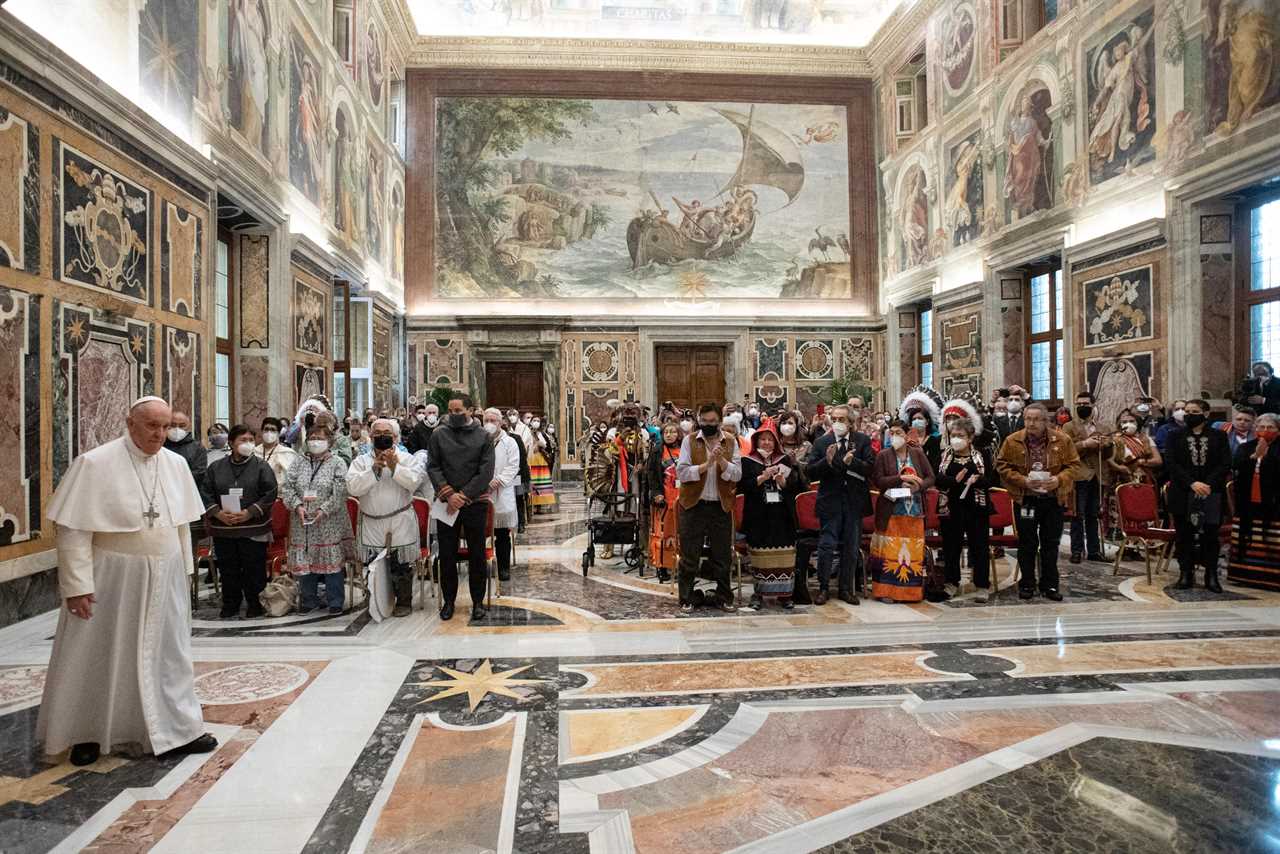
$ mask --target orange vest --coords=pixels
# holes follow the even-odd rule
[[[706,478],[712,475],[712,469],[708,468],[697,481],[681,482],[679,500],[682,508],[690,509],[701,500]],[[737,483],[723,479],[721,469],[717,466],[713,471],[717,481],[717,488],[721,505],[726,513],[732,513]],[[693,465],[700,465],[707,461],[707,446],[705,441],[699,441],[697,433],[690,437],[691,459]],[[734,441],[732,437],[722,431],[721,436],[721,444]]]

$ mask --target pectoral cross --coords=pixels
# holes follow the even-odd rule
[[[155,511],[154,504],[149,504],[147,511],[142,514],[147,521],[147,528],[154,528],[154,521],[161,515]]]

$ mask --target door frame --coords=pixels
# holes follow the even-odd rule
[[[554,418],[558,430],[560,426],[558,414],[560,406],[560,362],[559,344],[524,345],[517,347],[496,345],[468,344],[468,392],[473,400],[488,404],[484,399],[487,389],[487,362],[527,362],[544,364],[543,375],[543,416]]]
[[[719,330],[700,327],[696,333],[698,346],[722,346],[725,350],[725,389],[721,403],[740,402],[742,395],[749,392],[749,374],[744,368],[750,364],[748,350],[748,336],[743,329],[729,329]],[[657,346],[689,346],[692,329],[678,327],[641,328],[639,334],[638,399],[656,406],[662,402],[657,399]]]
[[[483,393],[480,397],[486,406],[493,405],[487,399],[487,378],[488,368],[491,363],[506,364],[514,363],[543,365],[543,360],[530,358],[511,359],[505,358],[487,357],[484,361],[484,370],[482,376],[485,382],[480,389]],[[547,390],[546,371],[543,367],[543,401],[542,412],[535,413],[546,419],[553,406],[552,402],[547,400],[546,396]]]

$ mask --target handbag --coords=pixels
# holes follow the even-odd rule
[[[284,616],[292,612],[297,606],[299,593],[297,581],[292,574],[285,574],[276,577],[268,583],[259,595],[260,603],[264,610],[269,616],[276,617]]]

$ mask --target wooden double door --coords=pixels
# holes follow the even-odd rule
[[[724,403],[726,394],[726,348],[721,346],[663,345],[657,347],[655,352],[657,396],[656,405],[670,400],[679,408],[697,409],[700,404],[707,402]]]
[[[505,410],[513,408],[522,413],[528,412],[545,416],[544,405],[543,364],[539,362],[487,362],[485,366],[485,406]]]

